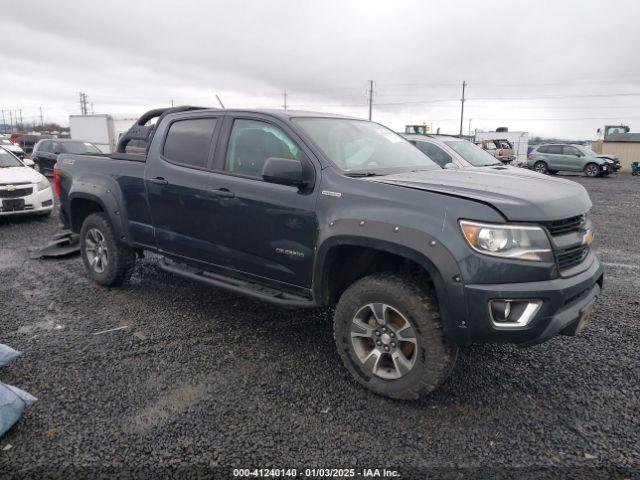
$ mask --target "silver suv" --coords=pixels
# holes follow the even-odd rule
[[[474,167],[497,166],[501,166],[504,164],[483,149],[475,144],[464,139],[452,136],[442,135],[428,135],[404,134],[403,137],[413,144],[435,162],[443,168],[448,164],[461,168]]]

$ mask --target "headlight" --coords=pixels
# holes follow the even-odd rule
[[[43,177],[37,184],[38,191],[47,190],[45,189],[50,188],[50,186],[49,182],[46,177]]]
[[[554,260],[549,241],[545,232],[541,227],[500,224],[487,224],[461,220],[460,224],[464,237],[473,249],[483,254],[520,260],[541,261],[551,262]]]

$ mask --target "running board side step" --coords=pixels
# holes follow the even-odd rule
[[[217,288],[220,288],[277,305],[286,307],[305,308],[313,308],[318,306],[312,299],[290,294],[282,291],[261,285],[217,274],[174,262],[163,257],[160,261],[160,269],[169,273],[210,285]]]

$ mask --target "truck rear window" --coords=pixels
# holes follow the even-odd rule
[[[189,119],[177,121],[172,123],[167,134],[163,150],[163,156],[169,161],[191,167],[202,168],[206,167],[216,122],[216,118],[199,118],[197,119]]]

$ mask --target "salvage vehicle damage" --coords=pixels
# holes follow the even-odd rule
[[[61,201],[61,219],[70,230],[79,234],[83,261],[91,278],[105,286],[123,284],[132,273],[137,255],[146,250],[162,254],[161,268],[181,276],[287,307],[335,306],[334,329],[338,354],[356,380],[376,393],[395,398],[416,398],[435,389],[448,375],[454,364],[458,346],[478,342],[508,342],[526,346],[546,341],[557,334],[576,334],[583,328],[604,281],[602,267],[590,248],[593,235],[588,213],[592,203],[582,185],[529,172],[520,175],[497,169],[442,169],[411,144],[379,124],[339,116],[304,112],[219,110],[181,107],[148,112],[119,140],[118,153],[107,156],[61,154],[54,172],[54,184]],[[145,155],[124,154],[129,141],[147,142]]]

